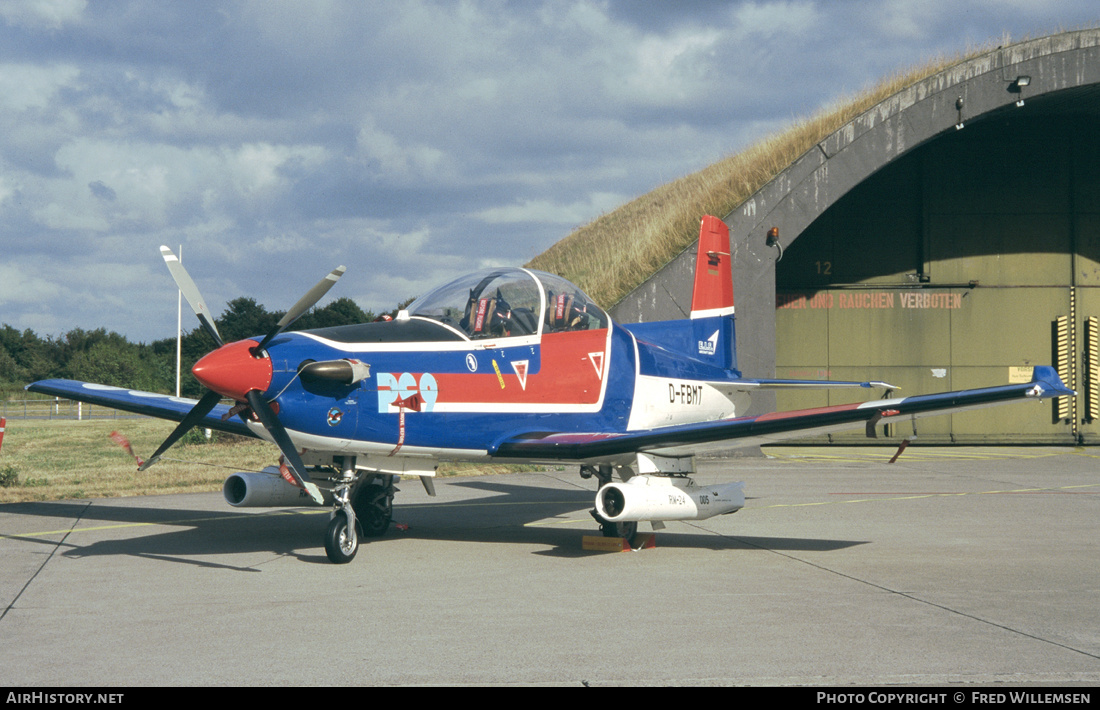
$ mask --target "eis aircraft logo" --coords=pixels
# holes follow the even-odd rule
[[[697,341],[698,349],[698,353],[701,355],[713,356],[716,352],[719,331],[717,330],[706,340]]]
[[[414,395],[419,395],[419,405],[410,411],[423,412],[432,412],[438,397],[438,385],[432,373],[423,373],[418,376],[413,373],[377,373],[378,392],[378,411],[384,413],[394,413],[399,411],[402,407],[401,403],[407,400]]]

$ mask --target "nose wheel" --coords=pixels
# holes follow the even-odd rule
[[[348,514],[343,510],[336,510],[326,530],[324,543],[327,556],[334,564],[344,564],[353,560],[358,550],[360,533],[360,527],[353,515],[349,525]]]

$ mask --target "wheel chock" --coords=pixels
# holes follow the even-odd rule
[[[635,546],[632,547],[627,539],[619,537],[610,537],[587,535],[582,537],[582,549],[588,551],[619,552],[633,551],[656,548],[656,535],[652,533],[637,533],[635,537]]]

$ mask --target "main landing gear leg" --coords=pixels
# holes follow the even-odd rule
[[[588,479],[594,476],[597,478],[598,484],[597,488],[601,488],[612,480],[613,467],[609,465],[601,465],[597,466],[587,465],[582,465],[579,472],[582,479]]]
[[[637,533],[638,525],[637,521],[611,522],[600,516],[594,508],[590,513],[599,525],[601,533],[604,537],[616,538],[623,538],[633,547]],[[582,466],[579,474],[586,479],[595,476],[598,482],[598,488],[601,488],[612,481],[613,466],[608,465]]]

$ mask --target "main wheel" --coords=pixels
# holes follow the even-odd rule
[[[605,521],[601,521],[601,532],[604,537],[616,537],[626,539],[629,544],[633,547],[638,526],[637,521],[621,522],[616,523]]]
[[[390,487],[369,482],[359,488],[351,502],[357,519],[361,524],[361,530],[364,537],[372,538],[384,535],[392,519],[392,510],[393,496]]]
[[[611,522],[602,517],[595,509],[589,512],[599,525],[601,533],[605,537],[614,538],[616,537],[626,539],[628,543],[633,547],[637,533],[638,523],[634,521]]]
[[[349,527],[346,513],[338,510],[327,527],[325,535],[325,547],[328,558],[335,564],[344,564],[350,562],[356,555],[358,548],[358,535],[356,530]],[[359,528],[358,521],[355,528]]]

